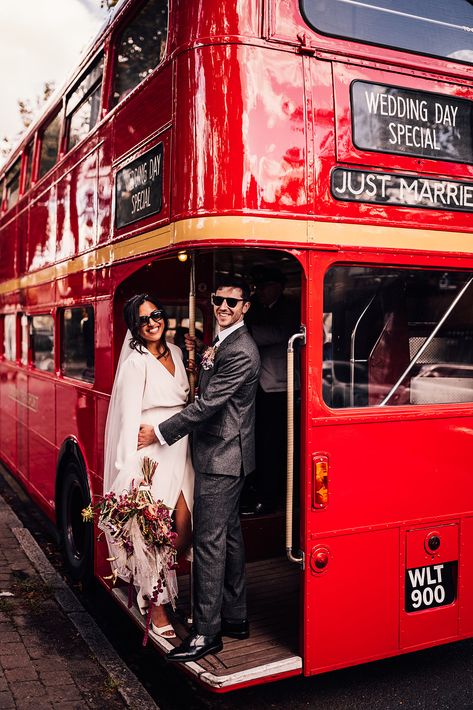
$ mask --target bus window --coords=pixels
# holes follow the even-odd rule
[[[25,173],[24,192],[28,191],[31,185],[32,176],[33,158],[33,141],[31,141],[26,150],[25,161]]]
[[[61,122],[60,116],[58,112],[49,123],[44,130],[41,137],[41,147],[39,173],[39,177],[41,177],[47,173],[55,164],[57,160],[59,152],[59,145]]]
[[[81,141],[93,128],[99,119],[100,103],[102,82],[103,66],[103,57],[100,57],[87,72],[76,87],[67,100],[66,109],[66,113],[68,121],[68,128],[67,149],[68,151]]]
[[[19,195],[20,180],[21,158],[18,158],[10,169],[6,174],[6,209],[9,209],[17,203]]]
[[[473,6],[466,0],[452,0],[448,3],[419,0],[415,3],[398,0],[382,0],[359,2],[348,2],[344,0],[301,0],[301,7],[304,15],[309,24],[322,33],[446,58],[473,64],[473,48],[471,36],[473,24]]]
[[[5,315],[4,320],[4,356],[6,360],[12,361],[16,361],[16,316],[12,314],[13,315]]]
[[[126,27],[117,39],[116,58],[116,65],[114,81],[113,106],[123,98],[136,86],[144,80],[163,59],[166,47],[168,27],[168,0],[149,0],[142,9]]]
[[[54,318],[50,315],[36,315],[31,317],[32,357],[34,367],[40,370],[50,372],[54,372]]]
[[[323,398],[330,407],[414,405],[473,401],[473,274],[466,273],[355,266],[334,266],[326,274],[324,288]]]
[[[94,311],[91,306],[83,307],[66,308],[61,313],[62,352],[61,359],[61,370],[63,374],[69,377],[90,382],[94,381]]]

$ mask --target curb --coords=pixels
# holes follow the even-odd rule
[[[130,710],[159,710],[159,706],[154,701],[142,684],[122,660],[95,621],[84,608],[78,599],[51,564],[30,532],[26,529],[1,495],[1,499],[7,508],[0,512],[0,518],[8,524],[23,550],[37,571],[44,583],[50,587],[57,602],[63,611],[75,627],[82,638],[88,646],[97,661],[117,685],[117,690]]]

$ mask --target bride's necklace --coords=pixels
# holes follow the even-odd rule
[[[169,351],[165,350],[164,350],[161,352],[156,354],[155,356],[159,361],[159,359],[163,359],[165,360],[167,359],[169,355]]]

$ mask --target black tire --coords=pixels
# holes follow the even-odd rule
[[[59,511],[62,548],[66,564],[70,574],[74,581],[80,581],[85,584],[90,583],[93,577],[93,559],[94,525],[90,523],[83,523],[81,512],[90,502],[90,494],[87,480],[80,464],[76,459],[70,459],[66,462],[60,490]]]

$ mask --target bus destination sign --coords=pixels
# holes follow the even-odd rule
[[[335,168],[331,176],[331,193],[335,199],[340,200],[409,207],[418,207],[442,210],[473,212],[473,183],[433,178],[428,178],[412,175],[395,174]]]
[[[353,118],[353,141],[356,147],[361,149],[416,156],[433,159],[469,163],[473,163],[473,102],[449,96],[359,81],[354,81],[351,86],[351,94]]]
[[[162,205],[162,177],[163,143],[159,144],[136,159],[117,172],[116,179],[116,227],[120,228],[138,220],[160,212]]]

